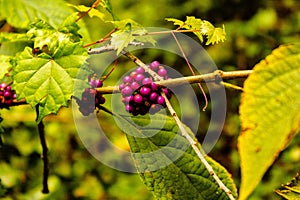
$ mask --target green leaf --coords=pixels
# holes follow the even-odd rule
[[[14,56],[19,52],[23,51],[26,46],[29,46],[33,44],[32,40],[31,42],[30,40],[26,34],[12,33],[11,33],[4,32],[0,33],[0,44],[1,42],[0,50],[0,54],[10,56]]]
[[[10,58],[9,56],[0,55],[0,80],[2,80],[5,76],[9,74],[9,70],[11,69]]]
[[[83,86],[86,87],[84,80],[89,73],[88,70],[81,70],[84,66],[87,57],[81,49],[77,46],[83,45],[79,42],[76,47],[75,44],[71,48],[66,50],[66,52],[62,52],[61,57],[56,57],[55,59],[44,53],[38,56],[32,55],[32,49],[28,47],[18,56],[17,65],[13,69],[14,87],[16,91],[18,99],[25,98],[27,102],[34,108],[39,103],[39,115],[36,121],[40,122],[43,118],[49,114],[57,112],[61,106],[67,106],[70,99],[74,92],[74,87],[75,81],[81,81]],[[81,75],[78,75],[80,71]]]
[[[125,20],[117,21],[111,21],[119,30],[112,34],[111,45],[113,45],[117,51],[117,54],[121,53],[122,50],[127,47],[129,43],[134,41],[143,42],[148,42],[152,44],[153,45],[155,45],[156,41],[150,36],[146,36],[147,30],[144,29],[141,25],[134,21],[130,19],[123,19]]]
[[[3,185],[2,186],[1,180],[0,178],[0,197],[4,197],[4,196],[7,191]]]
[[[242,97],[240,108],[240,116],[242,124],[242,130],[238,140],[238,146],[241,162],[241,173],[242,177],[240,191],[240,199],[246,199],[255,188],[260,181],[266,171],[272,164],[280,152],[285,149],[287,145],[294,136],[300,129],[300,88],[298,82],[300,82],[300,45],[284,45],[276,49],[268,56],[254,67],[254,71],[245,82],[244,87],[244,93]]]
[[[279,189],[274,191],[278,194],[278,195],[288,200],[296,200],[300,199],[300,189],[299,178],[299,174],[297,174],[296,177],[293,178],[291,182],[284,185]]]
[[[102,20],[104,20],[105,14],[100,12],[99,10],[89,7],[82,5],[77,5],[67,4],[67,5],[76,9],[77,11],[82,12],[84,12],[82,13],[89,11],[87,10],[91,9],[88,13],[88,14],[91,18],[93,17],[97,17]]]
[[[225,42],[226,36],[225,28],[224,24],[222,28],[216,28],[209,22],[205,20],[202,20],[193,16],[187,16],[185,22],[182,21],[177,19],[171,18],[166,18],[167,21],[170,21],[174,23],[174,25],[179,25],[180,29],[184,28],[185,29],[190,30],[199,38],[200,42],[203,42],[203,36],[207,37],[206,45],[213,44],[217,44],[221,42]]]
[[[71,14],[70,9],[63,0],[50,0],[52,1],[44,0],[13,0],[15,1],[7,0],[0,0],[0,12],[12,26],[20,28],[28,28],[29,24],[33,22],[37,19],[42,19],[46,21],[50,24],[55,27],[60,24],[61,24],[62,20],[66,18],[67,16]]]
[[[164,115],[155,114],[150,120],[149,115],[141,117],[123,118],[118,118],[118,124],[125,132],[132,151],[136,166],[144,183],[157,199],[176,199],[180,200],[193,199],[203,199],[207,200],[224,199],[228,199],[227,195],[221,190],[207,170],[201,162],[187,141],[178,131],[177,125],[172,118]],[[229,173],[219,164],[207,156],[206,158],[225,185],[232,190],[234,196],[237,196],[236,189]],[[134,123],[129,120],[133,119]],[[189,129],[189,134],[192,134]]]

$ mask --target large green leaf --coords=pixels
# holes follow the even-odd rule
[[[26,98],[27,103],[34,107],[39,103],[39,115],[37,121],[39,122],[42,118],[51,113],[57,113],[57,112],[61,106],[67,106],[70,99],[74,92],[74,84],[78,85],[75,81],[82,81],[82,85],[85,85],[83,81],[88,76],[88,72],[84,67],[85,61],[87,57],[84,54],[84,52],[74,45],[73,50],[70,54],[54,59],[48,55],[43,53],[38,56],[32,55],[32,49],[28,47],[25,50],[19,57],[17,63],[13,70],[14,83],[13,85],[16,91],[18,99]]]
[[[157,114],[151,118],[144,117],[134,117],[132,122],[130,118],[118,118],[118,124],[127,134],[127,138],[129,142],[137,168],[143,181],[150,191],[152,191],[157,199],[176,199],[180,200],[193,199],[206,199],[204,200],[228,199],[227,195],[221,190],[194,152],[187,141],[178,131],[177,126],[172,117]],[[230,188],[234,196],[237,196],[236,189],[229,173],[219,164],[207,156],[205,157],[214,169],[216,173],[228,188]],[[192,134],[189,129],[189,134]]]
[[[65,2],[61,0],[50,0],[52,1],[44,0],[0,0],[0,12],[12,26],[22,28],[27,28],[29,24],[33,22],[37,19],[42,19],[49,22],[52,26],[56,26],[60,24],[67,16],[71,14],[71,9],[67,6]]]
[[[242,125],[242,131],[238,140],[238,145],[241,162],[241,170],[242,180],[240,190],[240,199],[246,199],[255,188],[260,181],[266,171],[272,164],[279,154],[287,145],[300,128],[300,89],[299,85],[300,79],[300,45],[284,45],[275,50],[268,56],[254,67],[254,71],[245,82],[244,91],[241,102],[240,109],[240,114]]]

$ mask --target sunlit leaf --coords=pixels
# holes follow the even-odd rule
[[[277,194],[285,199],[290,200],[296,200],[300,199],[300,187],[299,178],[299,174],[297,174],[296,177],[293,178],[291,182],[284,185],[279,189],[274,191],[277,193]]]
[[[217,44],[225,41],[226,37],[225,29],[224,24],[222,28],[216,28],[209,22],[205,20],[202,20],[193,16],[187,16],[185,22],[182,21],[177,19],[171,18],[166,18],[167,21],[170,21],[174,23],[174,25],[178,25],[181,29],[185,29],[190,30],[199,38],[200,42],[203,42],[203,36],[207,36],[207,42],[205,43],[206,45],[213,44]]]
[[[76,5],[68,4],[69,6],[74,8],[78,11],[81,12],[85,12],[89,11],[88,14],[91,17],[97,17],[102,20],[104,20],[105,14],[100,12],[100,11],[94,8],[89,7],[82,5]]]
[[[52,1],[44,0],[13,0],[15,1],[7,0],[0,0],[0,11],[1,15],[7,19],[8,23],[15,27],[24,28],[28,28],[29,24],[33,22],[37,19],[42,19],[49,22],[52,26],[56,26],[60,24],[70,13],[70,8],[66,5],[64,1],[60,0],[50,0]]]
[[[242,131],[238,139],[238,146],[241,162],[241,173],[242,177],[240,191],[240,199],[246,199],[255,188],[260,181],[266,171],[272,164],[279,154],[287,145],[294,136],[300,129],[300,88],[298,83],[300,82],[300,45],[283,45],[274,51],[268,56],[254,67],[254,71],[245,82],[243,94],[240,107],[240,116],[242,124]]]
[[[114,46],[115,50],[117,50],[117,54],[121,53],[122,50],[127,47],[129,43],[134,41],[141,42],[148,42],[154,45],[156,41],[150,36],[145,35],[147,32],[141,25],[134,21],[130,19],[124,19],[126,20],[117,21],[113,21],[110,23],[113,23],[119,30],[112,34],[111,44]]]
[[[10,58],[9,56],[0,55],[0,80],[4,78],[4,76],[8,74],[10,69],[11,69]]]
[[[179,132],[176,124],[173,118],[157,114],[151,117],[151,121],[147,116],[128,118],[118,118],[118,124],[127,134],[127,138],[133,153],[135,153],[133,157],[135,161],[138,172],[139,171],[144,183],[157,199],[176,199],[180,200],[193,199],[203,199],[207,200],[224,199],[228,199],[227,195],[222,191],[197,156],[185,138]],[[230,188],[234,196],[237,196],[235,185],[232,180],[230,174],[219,164],[207,156],[206,158],[212,166],[220,178],[228,188]],[[138,129],[134,124],[138,125]],[[131,122],[132,118],[134,123]]]
[[[10,56],[15,56],[17,52],[23,51],[25,47],[33,44],[32,40],[31,42],[30,40],[26,34],[12,33],[3,32],[1,33],[0,34],[0,44],[1,42],[0,49],[0,54]]]

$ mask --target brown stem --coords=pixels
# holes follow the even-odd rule
[[[42,193],[47,194],[49,193],[48,183],[49,169],[48,152],[47,143],[46,145],[45,131],[43,122],[42,121],[38,123],[38,129],[40,141],[42,148],[42,155],[41,157],[43,161],[43,184]],[[38,115],[38,106],[36,106],[36,111]]]

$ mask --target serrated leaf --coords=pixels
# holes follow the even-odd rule
[[[240,199],[246,199],[255,188],[260,181],[266,171],[272,164],[279,154],[287,145],[294,136],[300,129],[300,89],[299,85],[300,77],[300,45],[284,45],[276,49],[268,56],[254,67],[254,71],[245,82],[243,94],[240,107],[240,116],[242,124],[242,130],[238,140],[238,146],[241,162],[241,173],[242,177],[240,191]]]
[[[275,190],[276,193],[280,196],[288,200],[296,200],[300,199],[300,189],[299,178],[299,174],[297,174],[296,177],[293,178],[291,182],[284,185],[283,185],[281,189]]]
[[[136,166],[144,183],[157,199],[175,199],[179,200],[194,199],[203,199],[207,200],[224,199],[228,199],[227,195],[221,190],[199,159],[184,137],[178,132],[177,126],[172,117],[157,114],[148,119],[147,116],[127,118],[118,118],[118,125],[127,133],[127,137],[131,150],[134,154],[133,159],[135,160]],[[212,166],[216,173],[227,187],[230,188],[234,196],[237,196],[236,189],[229,173],[219,164],[207,156],[206,158]],[[138,128],[132,123],[131,119],[140,126]]]
[[[132,36],[132,34],[130,30],[127,30],[123,31],[119,31],[113,34],[112,35],[111,43],[117,51],[117,55],[121,53],[122,50],[128,46],[128,44],[134,40],[134,36]]]
[[[51,25],[56,27],[57,25],[61,24],[62,20],[66,18],[71,12],[70,8],[66,5],[64,1],[60,0],[54,0],[50,1],[46,0],[13,0],[15,1],[7,0],[0,0],[0,11],[1,15],[5,17],[10,24],[15,27],[24,28],[28,28],[29,24],[33,22],[37,19],[42,19],[49,22]]]
[[[224,24],[222,28],[216,28],[209,22],[205,20],[202,20],[193,16],[187,16],[185,22],[172,18],[166,18],[167,21],[171,21],[174,22],[174,25],[178,25],[181,29],[182,28],[193,31],[194,34],[199,38],[200,42],[203,42],[203,36],[207,36],[207,42],[205,43],[206,45],[213,44],[217,44],[221,42],[225,42],[226,36],[225,28]]]
[[[76,9],[77,11],[82,12],[87,12],[89,10],[88,14],[91,18],[93,17],[97,17],[102,20],[104,20],[105,14],[100,12],[99,10],[89,7],[82,5],[77,5],[67,4],[67,5]]]
[[[17,61],[17,66],[13,67],[14,88],[16,91],[18,99],[25,98],[27,103],[34,107],[39,103],[39,115],[36,122],[40,122],[47,115],[52,113],[56,114],[60,107],[69,105],[67,104],[73,94],[75,81],[79,78],[78,74],[85,63],[87,56],[75,46],[73,46],[73,53],[69,49],[67,54],[63,54],[62,56],[55,59],[44,54],[38,56],[32,55],[32,49],[28,47],[20,54]],[[88,74],[87,70],[83,76],[87,77]],[[83,79],[82,80],[83,85],[85,85]],[[81,48],[81,43],[78,44]]]

